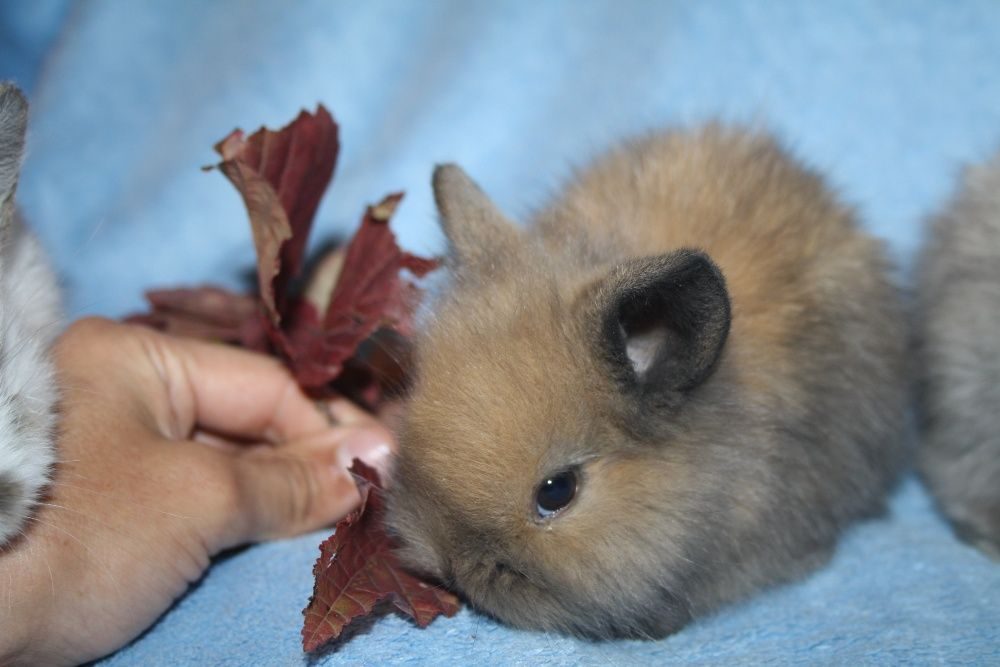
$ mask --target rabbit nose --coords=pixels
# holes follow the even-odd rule
[[[497,561],[494,566],[494,570],[499,574],[507,574],[522,578],[527,578],[523,572],[509,562],[501,561]]]
[[[499,560],[493,563],[490,574],[490,581],[495,582],[503,576],[508,583],[512,578],[527,580],[528,576],[521,570],[514,566],[511,562]]]
[[[441,555],[440,572],[440,577],[443,583],[450,587],[454,587],[456,584],[456,573],[453,560],[447,555]]]

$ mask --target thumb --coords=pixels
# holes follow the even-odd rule
[[[256,541],[291,536],[327,526],[342,518],[359,504],[360,498],[354,478],[347,470],[354,458],[359,458],[380,469],[385,470],[391,447],[365,429],[335,429],[286,443],[277,448],[263,447],[247,451],[237,458],[237,481],[245,521],[243,525],[245,535],[238,536],[240,542]]]

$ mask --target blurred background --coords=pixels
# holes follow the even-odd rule
[[[923,235],[924,219],[944,204],[962,167],[1000,149],[1000,1],[848,0],[821,3],[775,0],[509,2],[452,0],[336,2],[61,0],[8,0],[0,4],[0,79],[13,79],[30,93],[33,117],[19,200],[63,276],[70,312],[118,316],[141,308],[143,289],[212,282],[235,286],[254,260],[249,230],[239,197],[221,175],[199,170],[217,159],[211,146],[235,127],[282,126],[304,107],[325,103],[341,124],[342,153],[336,176],[318,214],[313,240],[350,234],[366,205],[399,188],[408,194],[393,223],[405,248],[427,254],[442,250],[428,181],[435,162],[459,161],[512,217],[525,218],[582,163],[618,139],[653,128],[718,118],[770,128],[802,159],[823,172],[873,232],[888,242],[904,284]],[[887,517],[852,530],[832,565],[804,583],[782,588],[706,620],[663,642],[598,645],[509,630],[469,612],[420,632],[399,618],[386,618],[320,661],[376,665],[406,662],[597,664],[653,662],[885,664],[1000,661],[1000,573],[979,555],[953,540],[913,480],[903,485]],[[320,535],[247,549],[225,560],[151,632],[108,662],[112,664],[156,664],[169,654],[171,664],[303,664],[296,638]]]
[[[753,1],[665,2],[474,2],[470,1],[260,2],[15,1],[0,4],[0,77],[16,80],[29,91],[34,107],[30,153],[21,190],[22,203],[66,280],[72,312],[117,315],[140,306],[142,288],[206,280],[232,282],[253,260],[239,197],[218,173],[203,174],[198,167],[216,161],[211,146],[235,127],[279,126],[322,100],[341,122],[343,150],[335,181],[318,215],[316,237],[348,233],[358,222],[364,205],[397,188],[408,192],[396,224],[404,246],[430,253],[442,247],[429,192],[429,173],[435,161],[459,160],[512,216],[524,217],[564,180],[571,169],[622,136],[656,127],[722,118],[770,127],[802,158],[823,171],[906,266],[920,242],[923,218],[944,200],[960,167],[1000,146],[1000,5],[995,0],[802,3]]]

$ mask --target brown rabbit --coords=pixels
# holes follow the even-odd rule
[[[860,231],[850,210],[834,200],[818,176],[794,162],[770,137],[711,125],[698,131],[661,134],[625,144],[588,168],[524,231],[507,220],[459,167],[437,168],[433,186],[450,247],[451,282],[418,342],[417,378],[403,426],[388,515],[406,563],[462,592],[475,607],[516,626],[600,637],[659,637],[679,629],[693,617],[775,582],[794,579],[825,561],[845,524],[879,511],[898,466],[906,391],[904,321],[879,242]]]

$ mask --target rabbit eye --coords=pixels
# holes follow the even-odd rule
[[[544,480],[538,489],[536,496],[536,510],[539,516],[545,518],[553,515],[567,506],[574,498],[577,488],[577,476],[571,469],[554,475]]]

